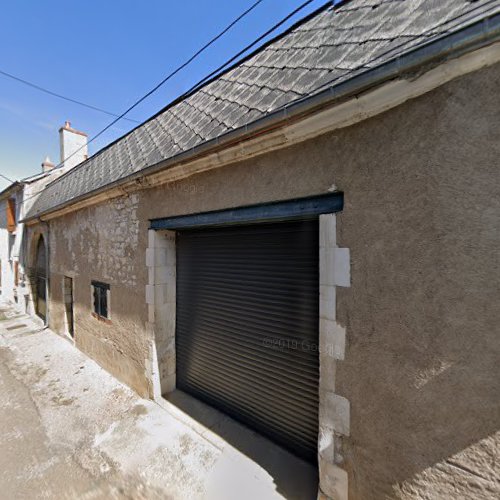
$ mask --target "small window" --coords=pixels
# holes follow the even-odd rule
[[[93,312],[98,318],[109,319],[109,303],[108,305],[109,297],[110,286],[111,285],[95,281],[92,281],[93,311]]]

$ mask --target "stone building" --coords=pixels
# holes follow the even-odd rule
[[[77,346],[144,397],[158,399],[181,390],[227,414],[318,467],[321,498],[494,498],[499,491],[494,456],[499,444],[498,375],[499,276],[500,154],[500,1],[353,0],[336,7],[324,7],[237,64],[170,105],[149,120],[59,178],[42,192],[25,218],[28,230],[28,264],[33,276],[47,275],[49,301],[45,319],[54,331],[72,336]],[[48,254],[47,267],[37,271],[40,251]]]
[[[66,122],[59,130],[61,162],[57,167],[48,157],[41,163],[42,171],[38,174],[14,182],[0,193],[0,296],[3,300],[15,304],[19,311],[36,314],[37,306],[33,300],[33,295],[30,290],[29,276],[26,268],[27,254],[27,243],[23,219],[47,185],[83,161],[88,158],[87,135],[72,128],[70,123]],[[45,318],[45,305],[48,286],[48,277],[44,275],[43,280],[39,276],[38,285],[38,313]],[[40,260],[40,263],[49,257],[45,253],[45,258]]]

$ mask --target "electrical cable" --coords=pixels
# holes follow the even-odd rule
[[[13,80],[35,89],[42,92],[61,99],[87,108],[96,111],[106,114],[110,116],[118,117],[119,115],[103,109],[83,102],[66,96],[62,95],[21,78],[5,71],[0,70],[0,74]],[[126,120],[136,123],[141,123],[140,121],[130,118],[123,118]]]
[[[18,181],[15,181],[10,179],[4,175],[0,173],[0,177],[1,177],[6,180],[12,184],[13,184]]]
[[[153,93],[176,74],[196,58],[240,20],[244,17],[260,4],[264,0],[259,0],[253,4],[233,21],[221,32],[208,42],[184,63],[173,71],[158,84],[128,108],[118,117],[88,140],[87,145],[95,140]],[[276,24],[243,49],[221,66],[199,81],[185,93],[175,99],[160,112],[160,113],[186,97],[209,79],[219,72],[221,68],[225,68],[241,55],[246,52],[282,25],[292,17],[315,0],[307,0]],[[67,160],[86,146],[82,146],[57,165],[56,168],[60,167]],[[330,0],[322,8],[326,5],[332,4]]]
[[[252,42],[223,64],[200,80],[186,92],[175,99],[154,116],[158,115],[178,102],[184,99],[197,90],[210,79],[227,67],[239,57],[248,51],[262,40],[268,36],[315,0],[307,0],[300,5]],[[240,20],[260,4],[264,0],[258,0],[232,22],[221,32],[209,41],[183,64],[173,71],[151,90],[133,104],[118,117],[88,140],[87,145],[95,140],[128,113],[158,89],[171,78],[198,56],[225,33]],[[84,145],[76,150],[57,165],[55,168],[59,168],[69,159],[86,146]],[[332,4],[331,0],[321,6],[318,11]],[[73,169],[82,167],[85,162],[82,162]],[[53,181],[55,182],[60,179],[59,177]],[[68,175],[69,171],[62,175]],[[109,145],[102,149],[105,149],[111,145]],[[32,197],[28,197],[25,201]]]
[[[242,55],[247,52],[253,47],[268,36],[301,10],[314,1],[315,0],[307,0],[284,18],[248,45],[227,61],[198,82],[180,97],[176,100],[183,99],[197,90],[213,77],[221,72]],[[331,0],[318,9],[319,10],[330,4]]]

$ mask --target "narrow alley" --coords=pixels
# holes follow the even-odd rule
[[[233,498],[237,491],[240,498],[280,498],[270,475],[236,450],[226,444],[205,427],[195,422],[173,406],[166,409],[153,402],[141,399],[78,350],[67,340],[34,324],[28,316],[16,313],[6,305],[0,308],[0,418],[3,431],[0,437],[0,497],[11,500],[25,498],[74,499]],[[294,492],[303,498],[308,496],[298,486]],[[224,484],[224,494],[219,489]]]

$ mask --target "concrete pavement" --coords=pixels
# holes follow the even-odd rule
[[[145,499],[234,499],[315,498],[317,477],[314,468],[225,416],[181,393],[175,393],[171,399],[160,404],[139,398],[77,349],[67,340],[37,325],[28,316],[16,314],[11,307],[4,305],[0,307],[0,425],[0,497],[11,500],[36,498],[59,499],[112,499],[116,498]]]

